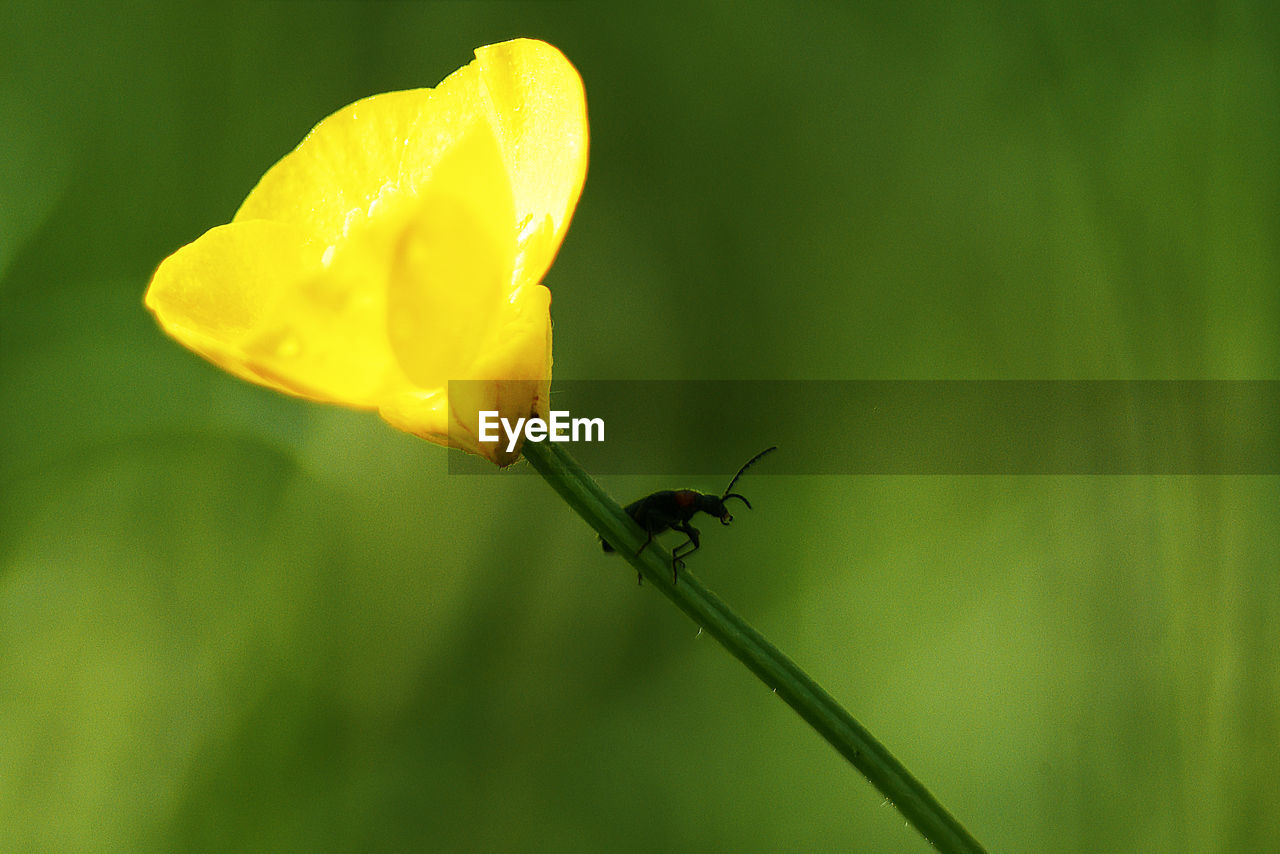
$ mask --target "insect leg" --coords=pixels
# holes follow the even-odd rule
[[[700,548],[700,531],[692,526],[687,521],[673,525],[673,529],[678,530],[686,534],[689,538],[686,542],[679,545],[672,550],[673,574],[678,575],[678,565],[683,564],[683,559]],[[681,553],[679,549],[692,545],[690,549]]]
[[[648,546],[653,540],[654,536],[654,531],[648,531],[648,537],[639,549],[635,552],[635,556],[639,556]]]

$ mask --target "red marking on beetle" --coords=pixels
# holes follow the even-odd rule
[[[695,503],[698,492],[691,490],[677,490],[675,493],[675,499],[677,504],[682,507],[687,507],[691,506]]]

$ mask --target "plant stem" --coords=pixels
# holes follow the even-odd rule
[[[563,444],[525,442],[523,455],[559,494],[592,527],[636,567],[638,571],[771,688],[871,782],[934,847],[943,852],[980,852],[984,849],[900,762],[812,679],[688,572],[681,572],[678,584],[673,581],[669,554],[654,544],[637,555],[646,535],[564,449]]]

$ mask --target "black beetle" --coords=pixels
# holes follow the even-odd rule
[[[759,453],[743,465],[720,496],[685,489],[658,491],[629,504],[623,510],[649,535],[635,555],[639,555],[653,540],[655,535],[670,529],[677,530],[687,535],[689,539],[672,549],[673,583],[678,583],[678,570],[684,558],[700,548],[700,532],[689,523],[695,513],[702,512],[717,517],[724,526],[733,520],[724,503],[731,498],[738,498],[751,510],[751,504],[744,496],[730,491],[745,471],[763,457],[777,448],[772,446]],[[613,552],[614,548],[602,538],[601,542],[604,552]],[[693,546],[683,553],[679,550],[689,545]],[[638,579],[641,584],[643,576],[638,574]]]

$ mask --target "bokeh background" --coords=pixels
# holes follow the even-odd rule
[[[0,851],[926,851],[926,843],[798,717],[596,541],[538,477],[448,475],[447,454],[361,414],[290,400],[223,375],[162,336],[140,303],[151,271],[164,256],[230,216],[261,173],[329,112],[371,92],[435,84],[483,44],[526,35],[556,43],[585,76],[593,136],[588,186],[553,272],[557,376],[578,379],[1280,379],[1280,17],[1262,3],[731,3],[637,7],[589,2],[420,2],[54,3],[11,0],[0,14]],[[692,569],[848,705],[988,847],[1004,851],[1272,851],[1280,838],[1280,485],[1274,477],[806,477],[752,473],[754,513],[708,533]],[[671,484],[670,478],[608,477],[603,482],[622,501]],[[677,411],[656,444],[688,442]]]

